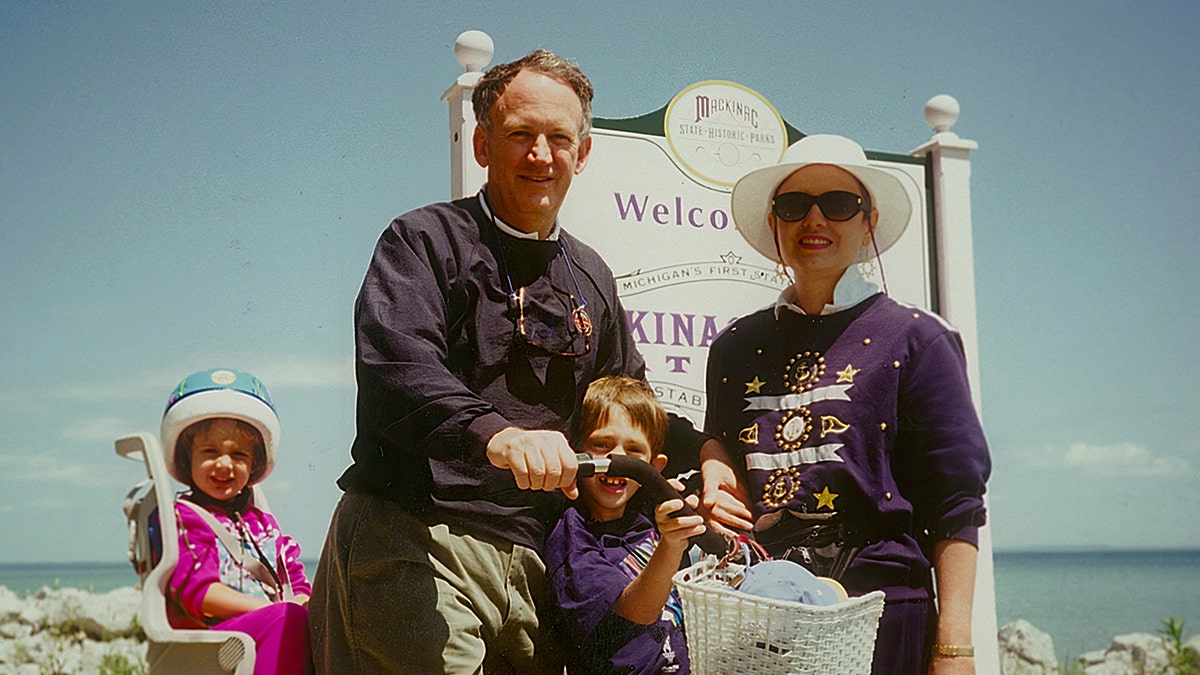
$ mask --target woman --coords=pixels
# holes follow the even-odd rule
[[[971,398],[960,336],[940,318],[887,297],[867,270],[900,237],[911,214],[910,200],[897,177],[869,165],[859,145],[840,136],[808,136],[790,147],[778,165],[758,169],[741,178],[732,192],[732,212],[738,230],[755,249],[788,269],[794,280],[772,306],[736,320],[712,344],[708,365],[708,410],[706,430],[722,438],[745,472],[755,519],[755,538],[775,557],[796,560],[819,575],[837,577],[853,596],[881,588],[888,598],[876,642],[874,673],[974,672],[971,619],[979,525],[986,519],[982,498],[990,465],[985,439]]]

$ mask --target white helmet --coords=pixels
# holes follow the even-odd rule
[[[186,484],[190,483],[190,476],[179,475],[176,459],[178,439],[182,431],[194,423],[207,419],[222,417],[237,419],[252,425],[262,436],[265,452],[265,462],[256,461],[248,485],[254,485],[265,479],[273,469],[281,430],[278,418],[265,385],[257,378],[249,373],[227,369],[212,369],[195,373],[187,377],[172,391],[165,409],[160,432],[162,447],[168,469],[175,479]]]

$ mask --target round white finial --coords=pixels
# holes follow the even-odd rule
[[[484,32],[476,30],[469,30],[460,34],[456,40],[454,50],[456,58],[461,65],[465,67],[468,72],[481,72],[490,62],[494,54],[494,44],[492,38]]]
[[[925,118],[928,124],[938,133],[948,131],[956,122],[960,113],[960,106],[956,99],[949,95],[941,94],[930,98],[925,107]]]

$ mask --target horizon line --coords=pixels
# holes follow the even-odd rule
[[[1131,547],[1095,544],[1083,544],[1079,545],[1033,545],[998,547],[993,546],[992,554],[1035,553],[1149,553],[1200,552],[1200,545],[1182,545],[1168,546],[1162,545]],[[98,559],[84,560],[59,561],[53,560],[0,561],[0,567],[6,566],[65,565],[70,566],[93,565],[130,565],[129,560]],[[315,569],[318,558],[300,558],[306,567]]]

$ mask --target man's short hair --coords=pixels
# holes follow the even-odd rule
[[[580,101],[583,113],[581,139],[587,137],[590,132],[592,116],[591,105],[594,92],[590,81],[575,64],[545,49],[539,49],[517,60],[492,66],[475,85],[472,95],[473,110],[478,124],[487,132],[491,132],[492,121],[490,116],[493,108],[512,80],[523,70],[529,70],[560,80],[572,88]]]
[[[647,437],[652,455],[658,455],[663,449],[668,423],[668,416],[651,387],[643,381],[623,376],[601,377],[590,384],[585,394],[578,418],[575,439],[577,448],[591,433],[605,424],[612,408],[623,408],[631,420]]]

